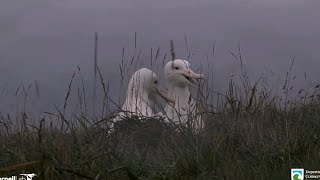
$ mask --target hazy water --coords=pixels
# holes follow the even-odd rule
[[[227,86],[227,82],[235,67],[239,67],[239,62],[232,57],[229,52],[237,52],[237,45],[240,41],[242,55],[250,75],[255,81],[263,72],[276,87],[282,84],[286,72],[289,68],[292,58],[296,59],[293,72],[297,77],[294,82],[298,88],[319,80],[320,53],[319,49],[320,35],[319,11],[320,1],[314,0],[303,1],[299,0],[178,0],[171,1],[121,0],[104,1],[100,0],[61,0],[55,1],[31,0],[27,1],[9,0],[2,0],[0,6],[0,112],[15,112],[18,106],[21,111],[24,91],[20,88],[16,97],[16,89],[23,83],[26,91],[30,83],[29,109],[40,111],[54,111],[53,104],[62,107],[69,82],[73,73],[77,72],[75,82],[74,89],[81,83],[81,76],[88,87],[88,98],[91,102],[93,81],[94,31],[99,33],[99,57],[98,62],[105,80],[110,82],[110,92],[113,98],[123,94],[119,89],[120,80],[119,65],[121,61],[122,47],[125,47],[124,61],[129,63],[134,52],[134,32],[137,32],[137,53],[141,48],[142,52],[140,59],[145,62],[145,66],[150,67],[150,56],[152,47],[154,57],[159,46],[161,60],[168,51],[170,39],[175,41],[177,57],[186,58],[187,54],[184,38],[186,34],[193,55],[190,59],[193,67],[200,68],[202,63],[203,71],[213,74],[213,88],[218,91],[223,91]],[[153,69],[162,77],[162,68],[153,64]],[[216,42],[215,55],[212,58],[212,44]],[[39,87],[39,97],[35,90],[35,80]],[[305,72],[309,81],[303,80]],[[81,69],[81,75],[77,71],[78,65]]]

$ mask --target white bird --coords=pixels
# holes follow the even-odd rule
[[[134,73],[129,82],[126,95],[126,99],[122,107],[123,112],[120,112],[119,115],[112,121],[115,122],[121,120],[121,117],[125,117],[127,113],[140,116],[151,117],[155,115],[153,110],[158,96],[162,97],[163,99],[172,104],[175,102],[161,93],[159,89],[159,82],[158,78],[156,74],[150,70],[146,68],[141,68]],[[113,123],[110,128],[113,129]]]
[[[175,104],[174,106],[167,104],[164,110],[167,117],[175,123],[179,122],[185,125],[190,117],[192,120],[191,124],[194,129],[199,130],[203,125],[201,118],[195,116],[197,112],[196,103],[194,103],[193,99],[189,90],[189,84],[196,87],[199,86],[195,83],[194,79],[203,79],[206,77],[202,74],[199,74],[194,72],[190,67],[190,63],[188,61],[179,59],[175,59],[174,61],[171,61],[166,64],[164,69],[164,73],[168,88],[168,97],[174,100]]]

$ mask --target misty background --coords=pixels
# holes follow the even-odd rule
[[[320,51],[319,47],[320,37],[320,1],[316,0],[160,0],[49,0],[30,0],[26,1],[12,0],[1,0],[0,8],[0,113],[14,113],[23,111],[25,92],[30,88],[28,93],[27,110],[36,114],[45,111],[55,111],[53,104],[62,109],[69,83],[74,72],[76,72],[73,86],[76,90],[82,79],[87,88],[88,101],[92,103],[94,42],[94,33],[98,32],[98,65],[105,81],[109,83],[110,95],[117,102],[122,102],[125,94],[125,89],[120,91],[120,73],[119,66],[122,60],[122,53],[124,48],[124,63],[130,63],[131,59],[141,50],[140,60],[144,63],[131,72],[143,66],[150,68],[162,77],[162,70],[163,58],[166,53],[165,63],[170,60],[169,41],[174,39],[177,58],[187,58],[190,50],[191,54],[190,60],[193,69],[210,74],[210,86],[216,91],[224,92],[228,85],[228,81],[235,70],[239,66],[239,62],[229,52],[237,53],[239,42],[241,49],[241,53],[249,75],[254,82],[263,74],[270,83],[270,87],[278,88],[282,86],[293,58],[295,58],[293,69],[295,89],[299,89],[319,82]],[[159,47],[159,59],[151,65],[151,47],[154,57]],[[137,49],[134,48],[134,35],[137,31]],[[185,37],[187,37],[189,51],[186,46]],[[74,106],[75,102],[70,101],[70,107]],[[101,88],[97,79],[97,90]],[[213,57],[213,44],[215,44],[215,52]],[[76,100],[75,90],[72,94]],[[101,90],[97,96],[101,98]],[[35,83],[38,87],[38,94],[36,88]]]

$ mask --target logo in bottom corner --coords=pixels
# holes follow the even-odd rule
[[[26,180],[32,180],[33,177],[37,176],[37,175],[33,173],[31,174],[20,174],[21,176],[25,176]]]
[[[304,180],[304,169],[291,169],[291,180]]]

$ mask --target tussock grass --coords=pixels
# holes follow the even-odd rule
[[[261,97],[256,94],[248,96],[248,105],[243,101],[232,101],[233,97],[229,94],[222,110],[215,112],[208,112],[206,119],[206,129],[197,135],[187,128],[181,126],[177,132],[175,125],[164,123],[161,119],[129,117],[118,123],[114,133],[109,135],[106,128],[102,128],[99,124],[93,125],[88,125],[84,117],[78,118],[77,123],[69,121],[70,126],[68,130],[47,125],[44,118],[32,128],[27,125],[18,130],[10,131],[2,131],[0,141],[0,150],[1,154],[0,165],[0,175],[7,176],[27,172],[36,172],[39,179],[55,179],[59,178],[82,179],[268,179],[284,179],[289,177],[290,168],[301,167],[308,169],[315,169],[319,167],[320,150],[320,104],[319,99],[315,99],[306,104],[301,104],[297,107],[292,106],[287,112],[276,107],[274,102]]]
[[[75,75],[73,74],[62,111],[57,108],[58,113],[47,113],[46,117],[35,119],[33,124],[28,123],[28,115],[24,114],[17,120],[18,124],[14,125],[12,118],[8,115],[1,114],[0,124],[1,128],[0,145],[0,176],[9,176],[28,172],[37,174],[36,179],[199,179],[288,179],[290,175],[290,169],[298,167],[317,171],[320,166],[320,100],[317,86],[309,93],[301,91],[297,97],[290,100],[290,82],[286,81],[284,88],[284,99],[272,94],[268,90],[259,86],[259,81],[251,83],[246,74],[242,72],[237,83],[235,79],[230,80],[228,91],[224,94],[217,94],[219,101],[216,105],[208,104],[205,93],[198,93],[198,98],[203,107],[202,113],[206,126],[202,131],[196,134],[188,127],[165,123],[162,119],[131,116],[126,117],[115,126],[115,130],[112,134],[108,133],[108,124],[116,114],[109,111],[107,106],[115,102],[107,98],[108,92],[99,69],[97,68],[104,93],[102,118],[92,118],[87,112],[85,96],[83,84],[78,90],[83,92],[78,98],[80,106],[85,106],[71,116],[67,116],[65,112],[72,82]],[[53,125],[48,116],[54,117]]]

